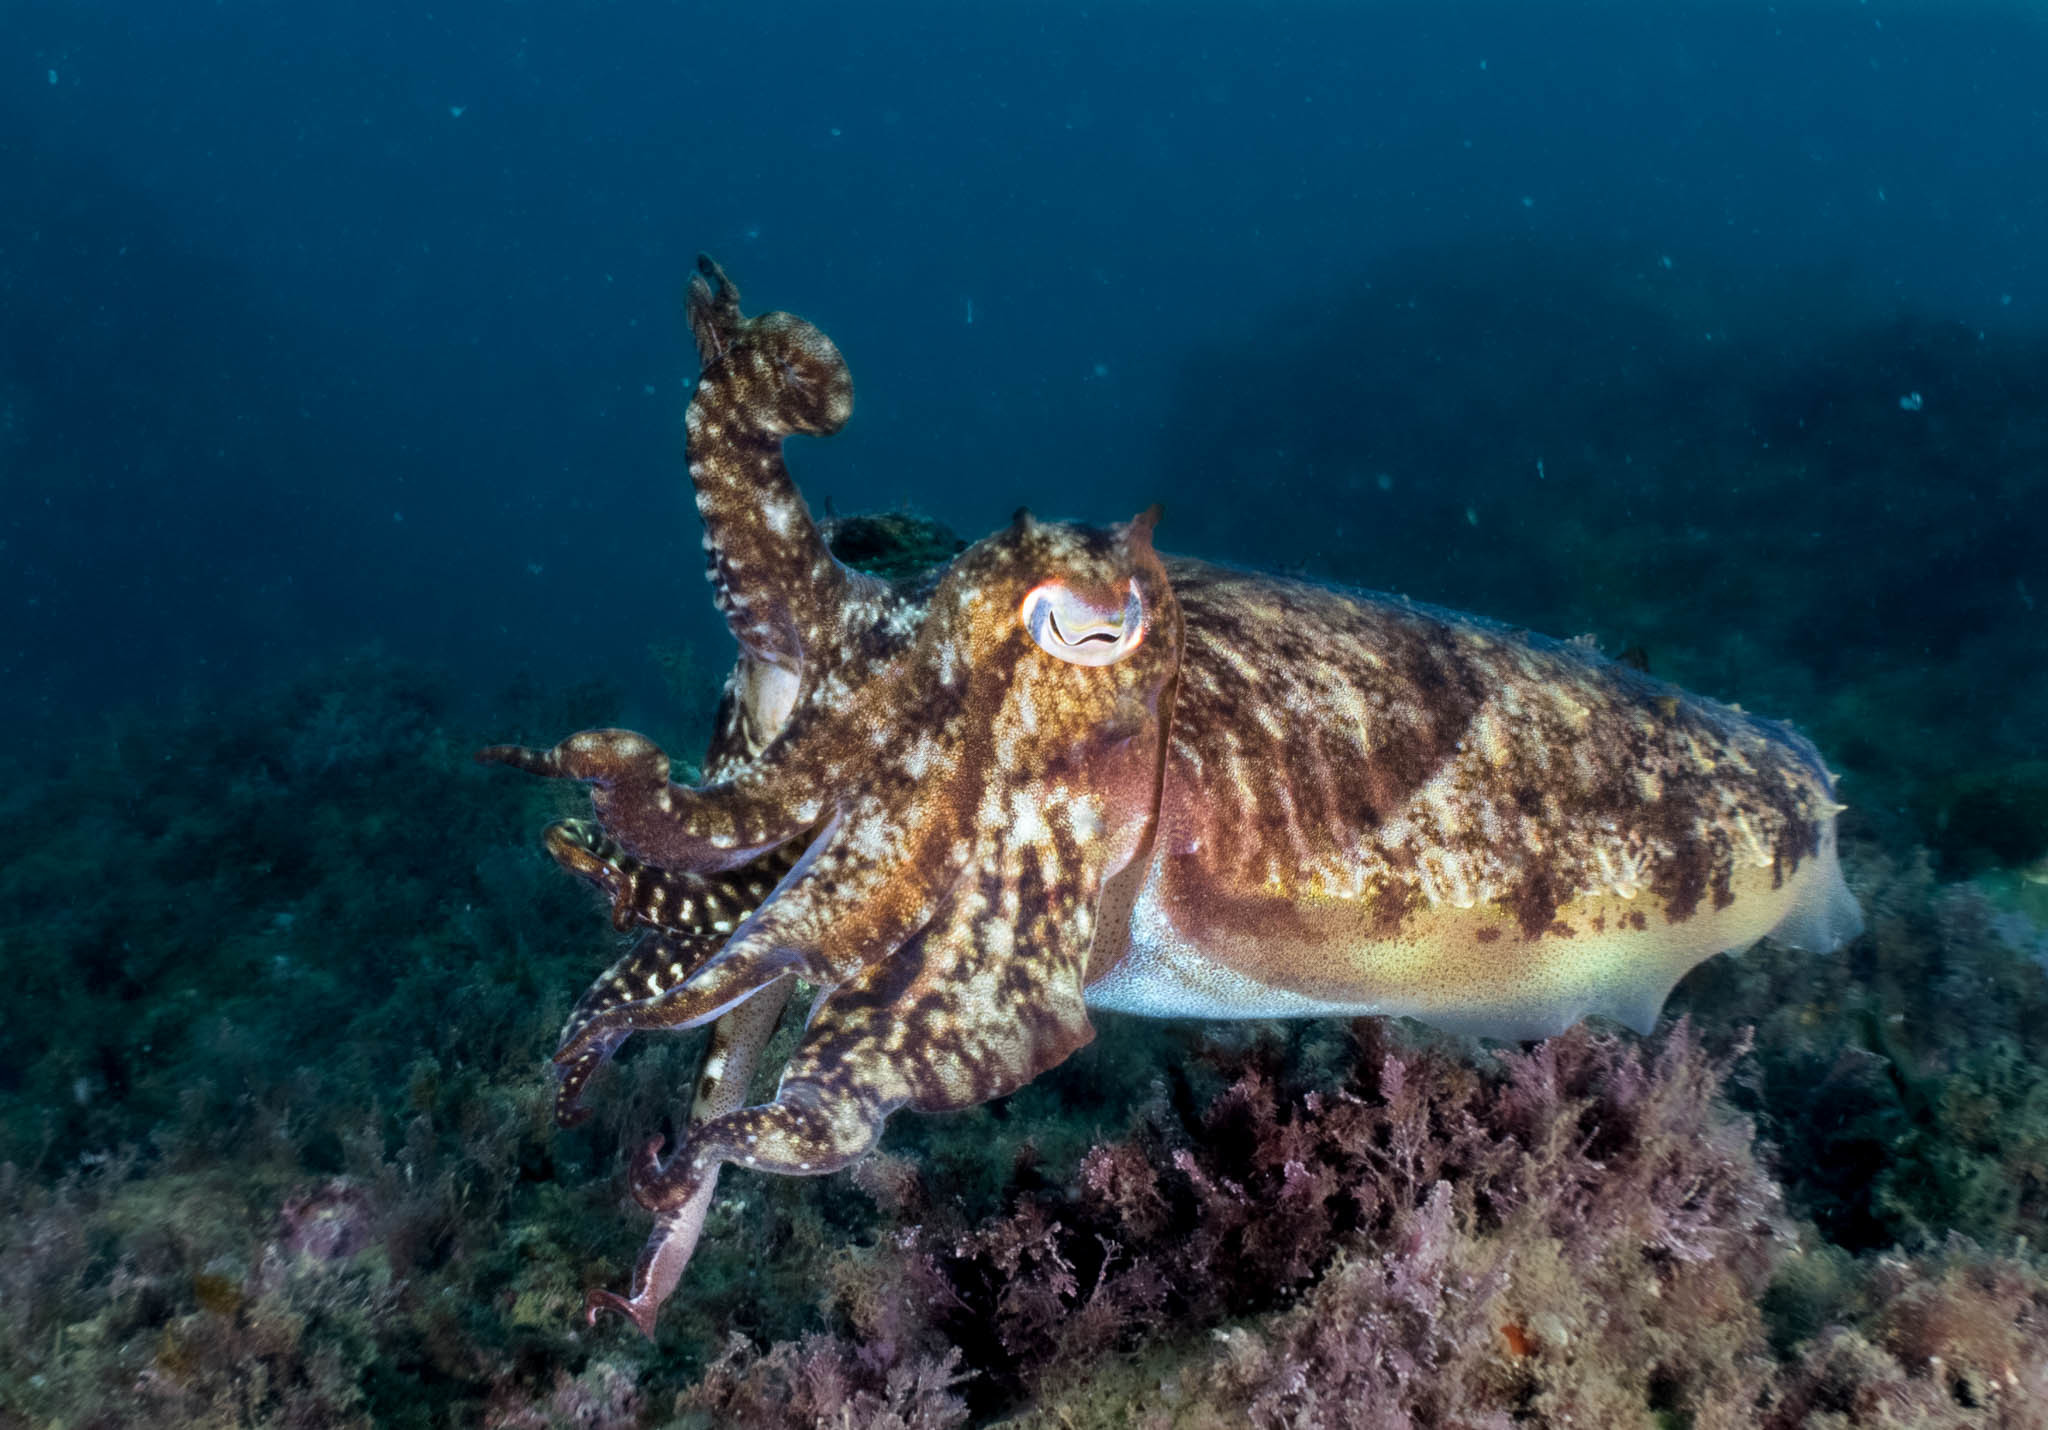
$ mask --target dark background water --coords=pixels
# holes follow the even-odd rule
[[[913,504],[974,535],[1026,502],[1041,512],[1110,520],[1164,496],[1167,544],[1383,585],[1556,627],[1688,570],[1664,559],[1554,591],[1584,555],[1529,519],[1569,520],[1591,549],[1644,548],[1645,532],[1822,574],[1915,560],[1970,477],[1922,462],[1876,494],[1847,457],[1792,504],[1743,500],[1742,454],[1724,440],[1701,468],[1691,420],[1768,441],[1832,412],[1830,443],[1929,444],[1928,423],[2039,365],[2029,337],[2048,310],[2048,28],[2031,7],[1874,3],[1091,5],[300,4],[8,0],[0,24],[0,681],[9,722],[244,688],[366,640],[490,685],[524,669],[549,679],[603,672],[652,692],[651,640],[715,640],[678,451],[691,359],[675,308],[694,251],[720,256],[756,306],[789,307],[825,325],[853,361],[861,406],[847,433],[794,454],[807,494],[845,509]],[[2033,611],[2039,468],[1968,497],[1950,567],[1984,577],[1973,603]],[[1844,639],[1882,640],[1896,620],[1875,606]]]

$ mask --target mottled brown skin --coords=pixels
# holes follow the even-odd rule
[[[1015,1089],[1089,1040],[1089,1006],[1196,1017],[1398,1012],[1497,1036],[1540,1037],[1594,1011],[1646,1027],[1675,979],[1702,958],[1765,933],[1830,947],[1858,924],[1834,860],[1832,784],[1812,747],[1785,728],[1677,690],[1590,652],[1415,604],[1157,557],[1150,514],[1109,530],[1018,520],[959,555],[934,583],[892,586],[833,559],[782,464],[783,437],[834,432],[851,414],[851,380],[829,339],[787,313],[745,318],[725,276],[703,259],[688,304],[704,372],[688,413],[689,456],[717,603],[741,647],[702,784],[674,783],[666,754],[631,731],[585,731],[546,751],[498,746],[483,758],[591,784],[596,821],[553,825],[547,843],[559,861],[610,895],[615,927],[646,932],[576,1007],[555,1058],[566,1122],[591,1076],[633,1031],[716,1024],[688,1135],[666,1160],[657,1139],[635,1161],[632,1190],[657,1220],[628,1295],[592,1292],[591,1311],[618,1309],[648,1333],[691,1255],[721,1163],[796,1174],[831,1171],[867,1151],[892,1110],[965,1107]],[[773,1101],[742,1106],[760,1052],[798,979],[818,995]]]
[[[1169,561],[1188,629],[1154,858],[1132,920],[1137,950],[1185,947],[1239,980],[1188,1005],[1156,971],[1135,995],[1119,991],[1145,959],[1099,957],[1090,1000],[1100,1006],[1219,1015],[1390,1011],[1493,1036],[1543,1037],[1594,1011],[1647,1027],[1674,981],[1702,957],[1774,930],[1811,946],[1832,946],[1857,920],[1834,863],[1832,784],[1813,747],[1783,726],[1686,693],[1591,651],[1409,602]]]

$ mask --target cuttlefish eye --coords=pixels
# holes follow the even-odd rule
[[[1071,664],[1094,667],[1111,665],[1139,647],[1144,634],[1145,612],[1134,578],[1121,610],[1105,610],[1063,584],[1052,581],[1031,589],[1021,604],[1018,617],[1035,643],[1048,654]]]

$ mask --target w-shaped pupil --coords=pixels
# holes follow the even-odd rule
[[[1109,643],[1113,644],[1119,637],[1119,632],[1106,630],[1097,630],[1088,632],[1077,639],[1070,639],[1060,628],[1056,611],[1048,611],[1048,618],[1055,637],[1065,644],[1076,645],[1092,642]]]

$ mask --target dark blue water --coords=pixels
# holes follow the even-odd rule
[[[715,640],[680,463],[679,419],[693,365],[676,306],[694,252],[719,256],[755,304],[799,310],[834,333],[854,363],[860,410],[843,437],[792,454],[810,498],[846,509],[913,504],[974,535],[1016,507],[1106,520],[1166,497],[1165,542],[1498,608],[1516,598],[1483,575],[1519,538],[1488,518],[1541,460],[1566,477],[1542,499],[1598,525],[1612,497],[1574,489],[1556,454],[1517,448],[1532,367],[1692,371],[1683,342],[1744,341],[1743,362],[1782,362],[1904,312],[1990,335],[2030,332],[2048,313],[2048,27],[2029,7],[1914,4],[1094,5],[294,4],[9,0],[0,31],[0,672],[11,720],[246,686],[367,640],[489,683],[519,670],[650,683],[650,640]],[[1632,275],[1669,287],[1663,318],[1591,355],[1562,319]],[[1185,434],[1220,411],[1271,450],[1263,472],[1214,469]],[[1342,379],[1295,407],[1234,397],[1275,373],[1327,370],[1343,349]],[[1395,492],[1441,494],[1439,507],[1369,507],[1387,423],[1404,421]],[[1296,467],[1291,451],[1356,438],[1348,469]],[[1417,293],[1438,305],[1396,333],[1381,323]],[[1524,312],[1487,304],[1557,284],[1555,303]],[[1459,358],[1432,386],[1417,343]],[[1499,470],[1473,462],[1492,424],[1502,435]],[[1448,568],[1415,546],[1464,539]],[[1307,332],[1335,311],[1346,333]]]

